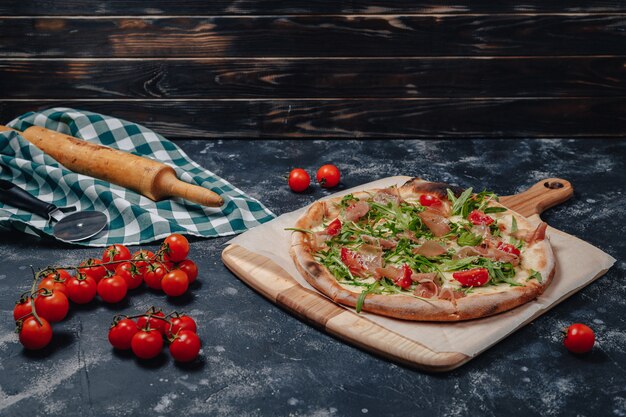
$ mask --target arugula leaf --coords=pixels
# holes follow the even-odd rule
[[[512,222],[511,229],[511,233],[514,233],[518,231],[518,227],[517,223],[516,218],[515,216],[512,216]]]
[[[457,240],[458,245],[461,246],[476,246],[481,243],[483,239],[482,236],[476,235],[468,231],[463,231],[459,236]]]
[[[527,281],[531,279],[535,279],[539,282],[542,282],[543,280],[541,273],[532,269],[529,272],[530,274],[528,278],[527,277]]]
[[[285,231],[295,231],[305,233],[313,234],[314,233],[310,230],[298,228],[284,228]]]
[[[463,210],[469,198],[472,194],[473,191],[472,186],[464,191],[463,192],[453,203],[452,208],[452,214],[454,215],[458,215],[463,213]],[[451,191],[448,192],[451,193]]]
[[[375,291],[379,286],[381,281],[377,281],[372,284],[367,286],[367,288],[362,291],[357,300],[357,302],[355,308],[357,313],[360,313],[362,309],[366,296],[371,293]]]
[[[503,207],[486,207],[484,211],[485,214],[495,213],[499,213],[507,211],[507,209]]]
[[[471,256],[466,258],[456,259],[457,260],[448,259],[441,261],[442,271],[446,272],[462,270],[473,263],[480,258],[477,256]]]

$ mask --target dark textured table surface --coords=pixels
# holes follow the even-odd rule
[[[289,191],[282,176],[296,165],[311,170],[330,161],[342,168],[344,188],[392,175],[410,175],[508,194],[520,192],[545,177],[561,177],[573,182],[575,198],[546,212],[543,217],[550,225],[588,241],[617,258],[615,266],[603,277],[457,370],[444,374],[429,374],[405,368],[350,346],[311,327],[273,305],[236,278],[221,263],[220,254],[227,239],[192,240],[190,257],[200,265],[199,285],[182,301],[171,302],[162,294],[139,290],[119,311],[97,301],[80,308],[73,308],[65,321],[55,326],[53,344],[41,352],[24,352],[13,333],[11,313],[15,299],[30,286],[29,264],[39,268],[50,263],[71,264],[101,254],[101,249],[77,248],[4,231],[0,235],[0,416],[60,415],[64,416],[183,415],[250,416],[278,415],[311,416],[400,416],[429,415],[462,416],[626,416],[626,345],[625,228],[626,140],[588,140],[272,141],[180,141],[180,146],[200,164],[216,172],[261,201],[277,214],[293,211],[328,193],[314,186],[310,193],[296,195]],[[200,362],[179,366],[166,354],[145,363],[112,350],[106,339],[109,322],[115,313],[137,314],[151,305],[185,310],[198,319],[203,348]],[[570,354],[562,347],[560,329],[574,322],[585,322],[595,329],[598,341],[592,353],[581,357]]]

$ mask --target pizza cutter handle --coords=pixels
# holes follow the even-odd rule
[[[521,193],[514,195],[501,197],[499,202],[510,208],[527,217],[537,214],[541,214],[545,210],[563,202],[567,200],[573,196],[574,190],[570,182],[566,180],[558,178],[547,178],[538,182],[527,190]]]
[[[53,204],[47,203],[38,199],[26,191],[14,184],[8,181],[0,179],[0,202],[7,204],[17,208],[22,209],[45,218],[49,218],[50,213],[58,208]]]

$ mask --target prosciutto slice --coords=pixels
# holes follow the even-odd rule
[[[465,297],[465,293],[461,291],[455,290],[451,288],[447,287],[443,287],[440,291],[438,297],[439,299],[448,300],[453,302],[457,299],[460,298]]]
[[[435,236],[440,237],[450,232],[449,222],[447,218],[436,212],[431,210],[427,210],[418,214],[421,219],[428,228]]]
[[[424,298],[431,298],[436,297],[439,291],[439,287],[433,281],[427,280],[422,281],[424,282],[420,282],[414,291],[414,295]]]
[[[413,253],[427,257],[433,257],[441,255],[446,253],[446,249],[442,246],[436,242],[431,240],[427,240],[426,242],[417,248],[413,249]]]
[[[384,249],[392,249],[396,247],[397,246],[397,242],[395,240],[391,240],[382,238],[377,238],[372,236],[366,235],[362,235],[361,238],[364,242],[377,246],[379,246]]]
[[[383,189],[378,191],[372,198],[373,201],[383,204],[387,204],[388,202],[392,202],[393,204],[398,205],[402,202],[402,198],[400,196],[398,188],[389,188],[387,189]]]
[[[544,240],[547,227],[547,223],[543,222],[541,222],[534,231],[533,231],[527,235],[527,239],[526,240],[529,245],[531,245],[536,242]]]
[[[345,216],[347,220],[355,222],[361,218],[366,215],[370,208],[368,203],[364,201],[359,201],[346,208],[346,214]]]

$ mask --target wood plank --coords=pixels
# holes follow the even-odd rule
[[[526,58],[471,59],[465,58],[441,59],[324,59],[262,60],[252,59],[230,60],[211,59],[205,60],[25,60],[0,60],[0,98],[30,98],[43,97],[51,99],[124,98],[339,98],[483,97],[579,97],[626,96],[626,57],[600,58],[577,57],[573,58]]]
[[[566,2],[534,0],[527,0],[522,3],[517,0],[504,0],[495,2],[487,0],[459,0],[442,2],[428,1],[394,0],[393,2],[382,0],[364,0],[356,2],[351,0],[318,0],[314,1],[294,0],[287,1],[273,0],[187,0],[179,2],[168,0],[152,0],[148,2],[144,0],[107,1],[101,0],[86,2],[82,0],[51,0],[43,1],[3,0],[0,4],[0,15],[58,16],[85,15],[176,15],[217,15],[312,14],[377,14],[388,13],[399,14],[422,13],[457,13],[461,12],[488,13],[551,12],[626,12],[626,3],[618,0],[589,1],[577,0],[570,0]]]
[[[338,138],[371,137],[384,138],[485,137],[623,137],[626,133],[626,101],[622,98],[584,98],[527,99],[439,99],[309,100],[79,100],[70,101],[28,100],[1,100],[0,105],[0,121],[7,122],[16,116],[25,112],[57,106],[71,107],[94,111],[141,123],[171,138],[313,138],[317,137]]]
[[[537,56],[626,55],[626,19],[620,15],[527,15],[378,16],[300,16],[137,18],[5,18],[0,20],[0,33],[4,34],[0,47],[0,57],[292,57],[356,57],[441,56]]]

